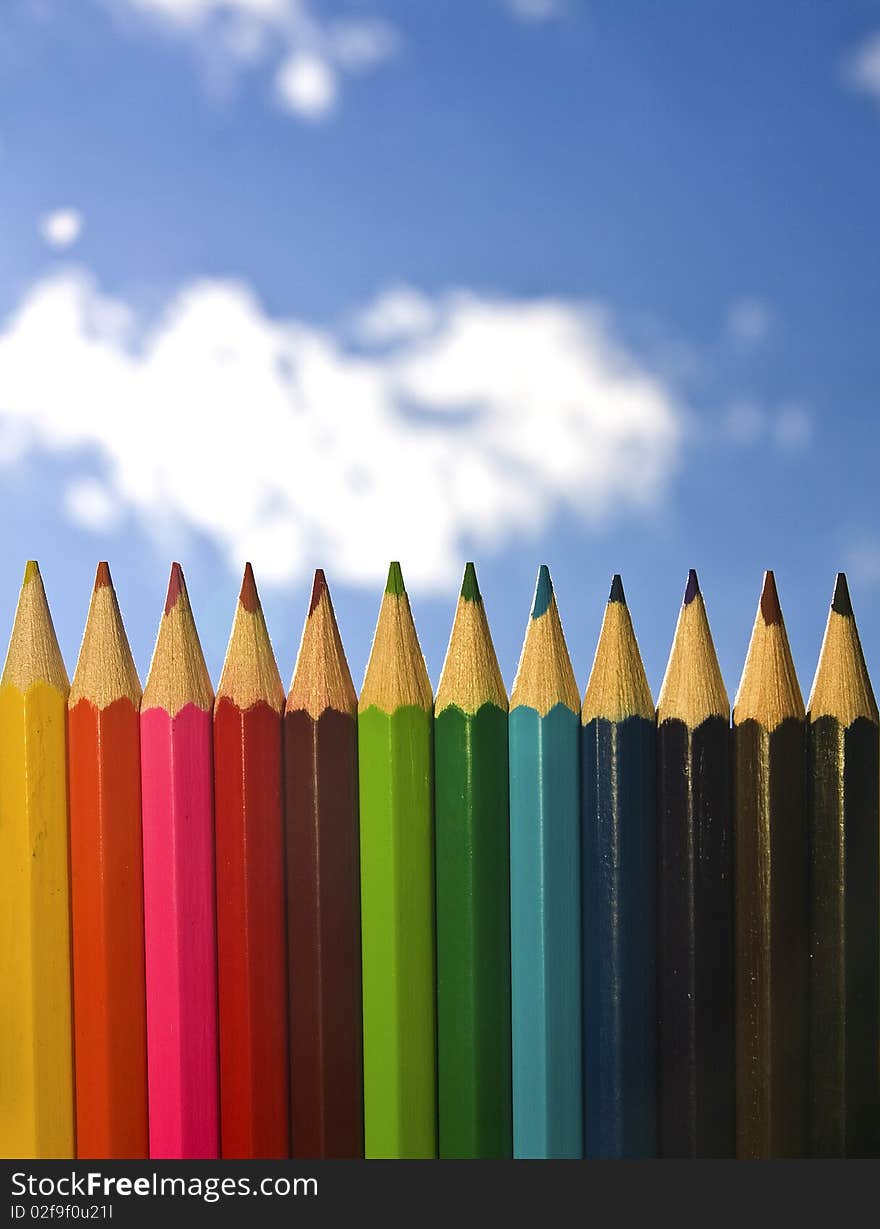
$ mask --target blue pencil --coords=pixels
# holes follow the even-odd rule
[[[518,1158],[577,1158],[582,1156],[582,1112],[579,774],[579,696],[547,567],[542,565],[511,700],[509,724],[510,754],[510,814],[511,942],[514,1156]]]
[[[587,1157],[636,1158],[656,1156],[657,1114],[655,934],[656,930],[656,817],[654,708],[619,576],[614,578],[582,711],[583,768],[582,795],[584,1107],[585,1150]]]

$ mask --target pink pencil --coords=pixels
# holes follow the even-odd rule
[[[176,562],[172,567],[166,602],[141,707],[141,740],[149,1123],[150,1157],[179,1159],[216,1158],[219,1154],[218,1047],[212,784],[212,687],[199,642],[182,571]]]

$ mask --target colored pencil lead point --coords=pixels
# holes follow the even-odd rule
[[[176,604],[181,593],[185,589],[185,584],[181,567],[178,562],[172,563],[164,610],[166,615],[169,614]]]
[[[112,582],[109,567],[107,561],[100,561],[97,566],[94,587],[94,592],[103,587],[112,587]]]
[[[400,564],[395,561],[390,564],[386,586],[385,593],[396,596],[405,596],[406,592],[404,585]]]
[[[31,560],[26,563],[23,580],[23,585],[40,578],[39,564],[35,561]]]
[[[550,605],[553,595],[553,589],[552,580],[547,565],[540,565],[531,617],[535,620],[545,613]]]
[[[761,595],[760,604],[761,611],[765,624],[769,625],[778,624],[783,620],[773,570],[767,570],[765,574]]]
[[[837,576],[832,603],[832,610],[836,613],[845,617],[852,617],[853,611],[848,586],[847,579],[845,573],[841,572]]]
[[[322,596],[327,590],[327,584],[324,570],[319,568],[315,570],[313,585],[308,613],[310,614],[314,612]]]
[[[245,566],[239,598],[240,605],[250,613],[255,613],[259,607],[259,600],[251,563],[247,562]]]
[[[626,601],[622,581],[620,574],[614,574],[612,581],[608,602],[617,602],[625,605]]]
[[[701,593],[697,573],[695,569],[689,569],[688,578],[684,595],[683,604],[687,606]]]
[[[470,601],[482,601],[478,584],[474,564],[468,561],[465,568],[460,594],[461,598]]]

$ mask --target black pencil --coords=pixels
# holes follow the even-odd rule
[[[804,710],[772,572],[767,572],[747,657],[734,708],[735,949],[736,1120],[737,1155],[744,1158],[805,1156],[807,1099],[807,1009],[809,900],[808,883],[808,822],[806,812]]]
[[[661,1157],[722,1157],[734,1155],[733,924],[730,740],[728,701],[696,575],[691,570],[658,703],[658,999],[659,1151]]]
[[[880,851],[878,847],[880,760],[878,711],[864,659],[845,577],[838,576],[808,709],[810,852],[810,1152],[817,1157],[876,1156],[880,1129],[878,1042],[880,1035]]]

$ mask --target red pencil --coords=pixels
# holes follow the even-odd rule
[[[287,1024],[282,795],[281,726],[284,695],[251,568],[247,563],[214,710],[214,735],[218,974],[220,1043],[221,1147],[223,1158],[281,1158],[289,1154]]]
[[[357,1157],[363,1155],[362,1050],[357,737],[357,701],[323,572],[318,570],[284,717],[290,1012],[292,1150],[297,1157]]]
[[[106,562],[98,567],[81,649],[68,702],[68,749],[76,1107],[76,1151],[79,1158],[143,1158],[147,1156],[147,1108],[139,712],[141,689]]]
[[[213,821],[212,722],[213,696],[180,565],[173,564],[165,607],[142,702],[141,719],[146,974],[150,1156],[177,1159],[217,1158],[219,1131]]]

